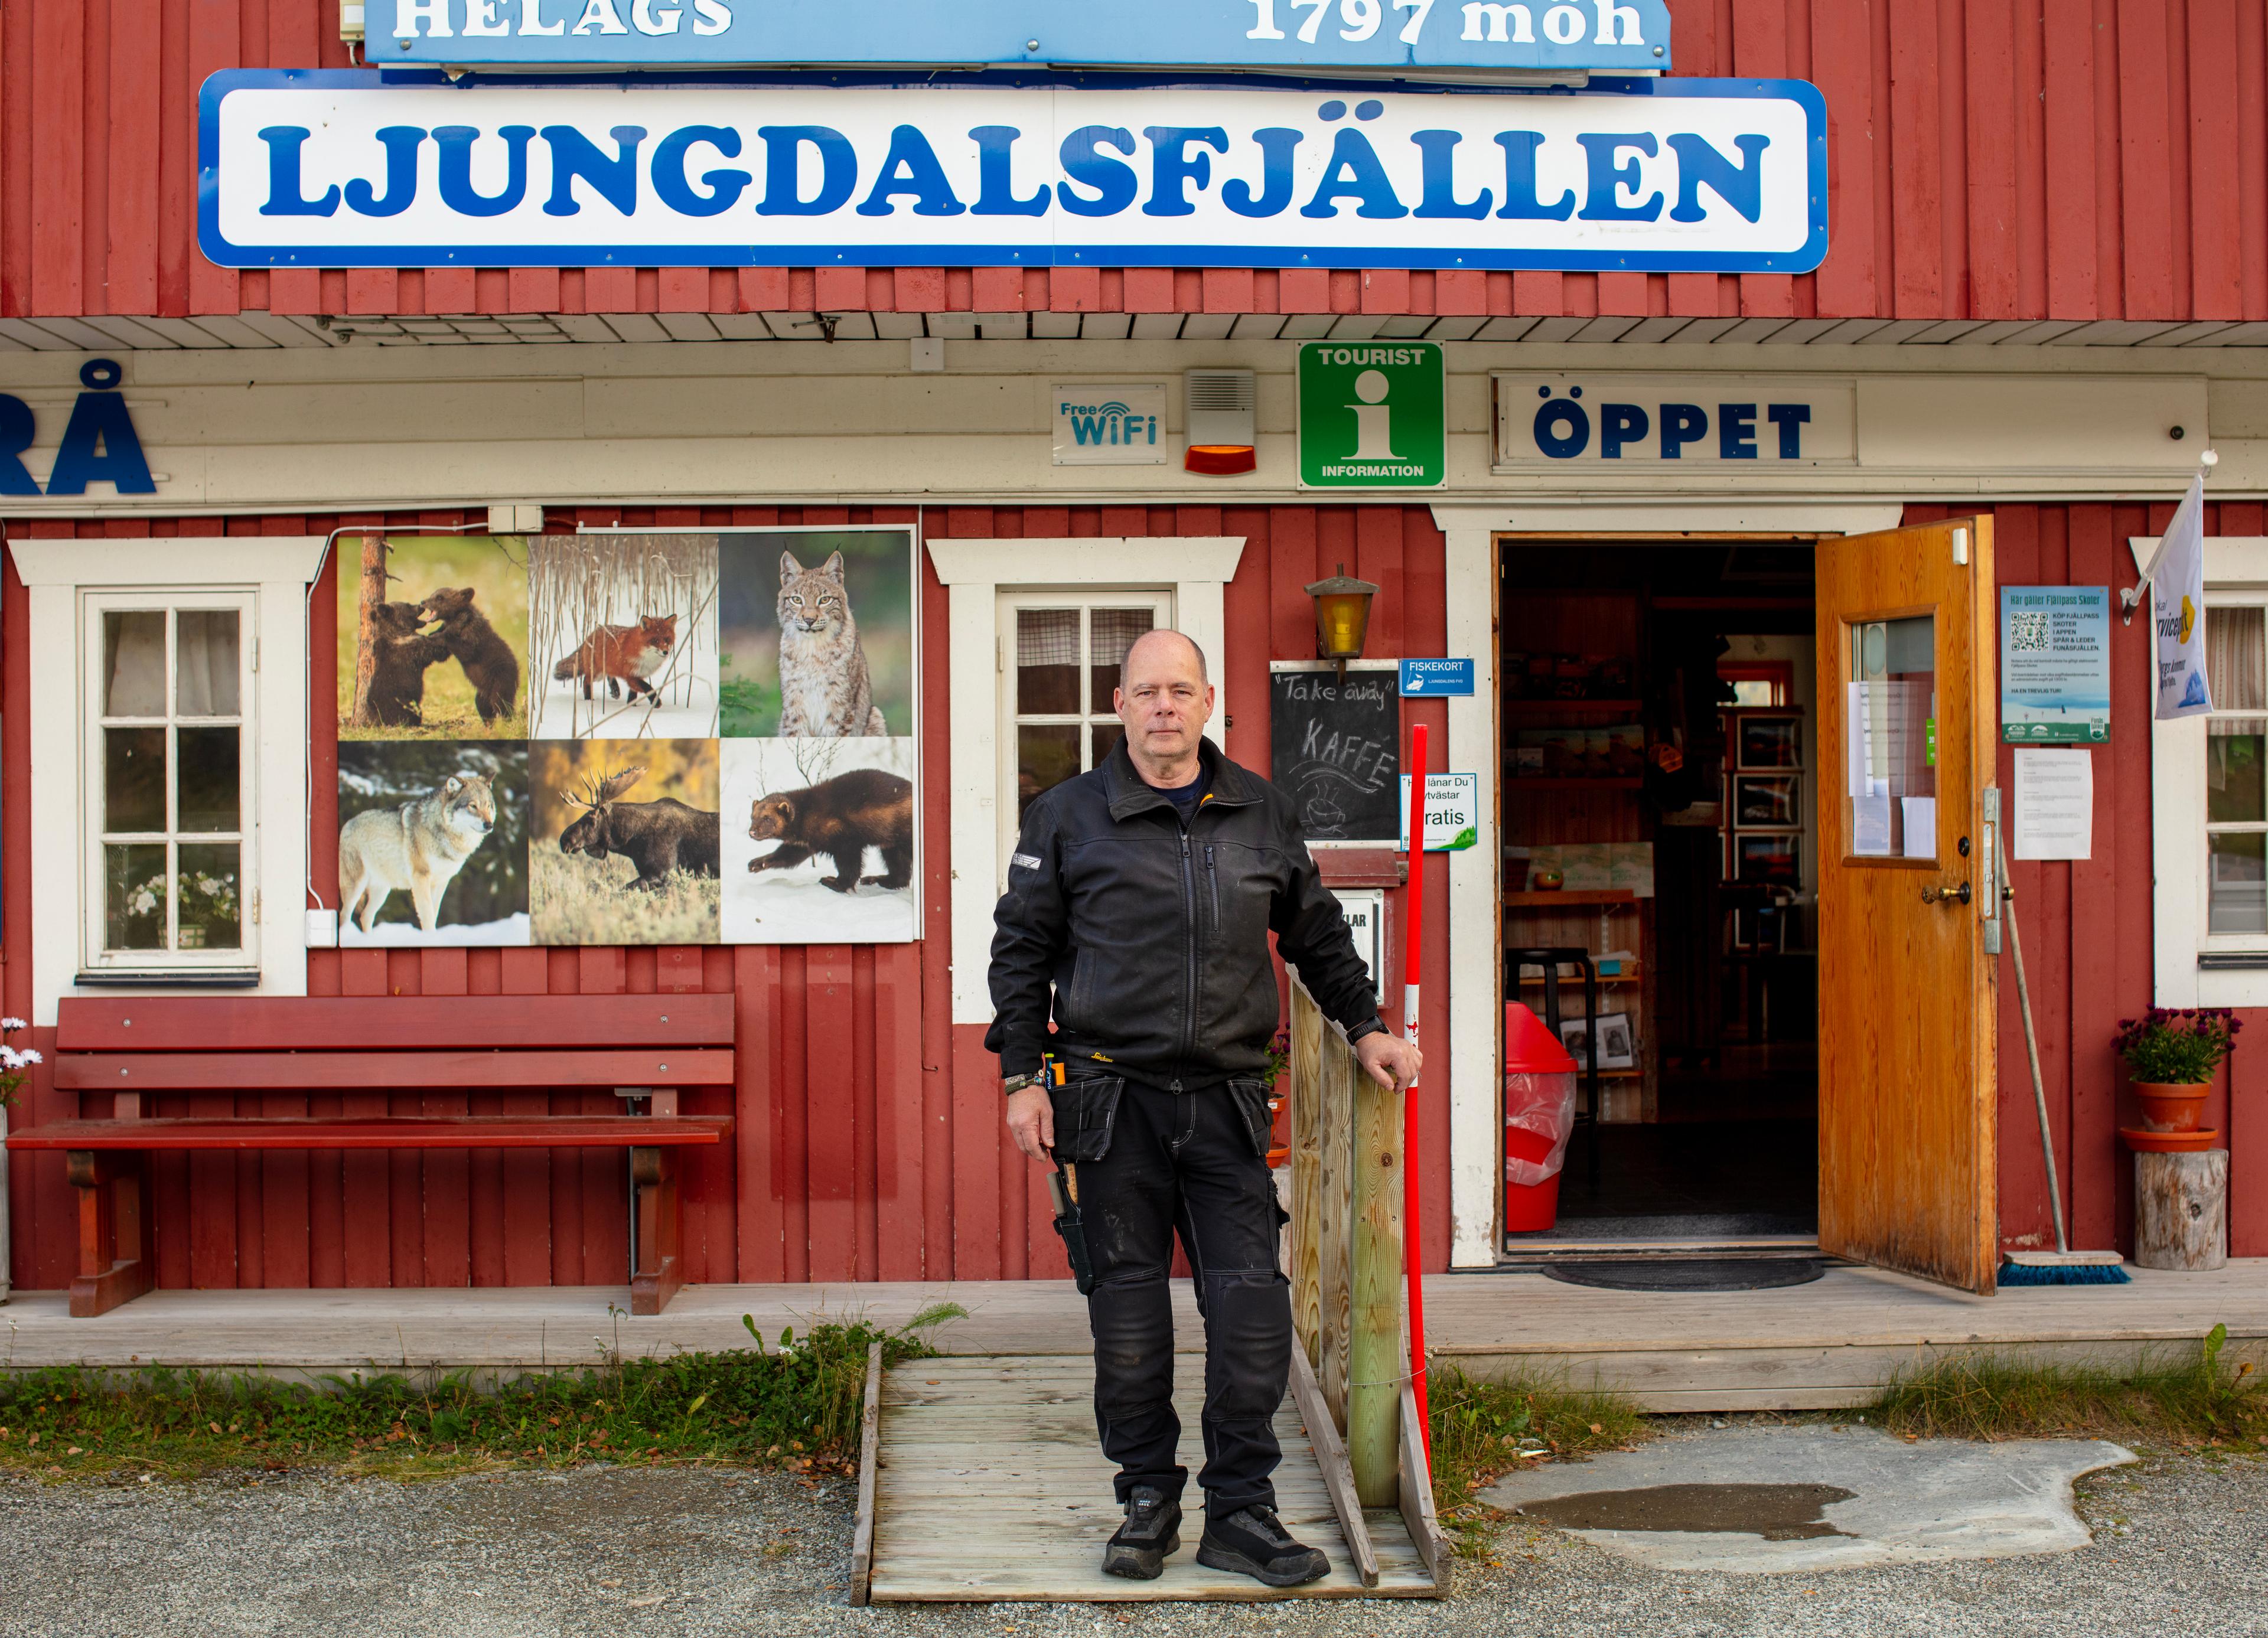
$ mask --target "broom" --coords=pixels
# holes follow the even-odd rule
[[[2057,1247],[2056,1252],[2006,1252],[1997,1278],[2001,1287],[2093,1285],[2131,1282],[2120,1255],[2116,1251],[2075,1252],[2069,1248],[2061,1202],[2050,1120],[2014,903],[2014,894],[2001,841],[2002,826],[1993,826],[1993,843],[2036,1110]]]

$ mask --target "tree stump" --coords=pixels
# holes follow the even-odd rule
[[[2133,1260],[2139,1267],[2172,1271],[2203,1271],[2221,1268],[2227,1261],[2227,1199],[2230,1156],[2225,1150],[2177,1153],[2138,1153],[2134,1156],[2136,1192],[2136,1245]]]
[[[363,538],[357,597],[357,632],[356,671],[347,727],[367,728],[379,726],[370,701],[377,659],[377,609],[386,599],[387,543],[384,535],[374,533]]]

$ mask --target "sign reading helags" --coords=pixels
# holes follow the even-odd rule
[[[1010,84],[972,76],[917,84],[780,83],[667,84],[407,80],[365,72],[229,70],[208,78],[201,93],[200,248],[217,264],[242,267],[874,265],[1522,268],[1800,272],[1816,268],[1826,250],[1825,115],[1818,92],[1800,82],[1628,79],[1579,95],[1338,92],[1247,83],[1138,85],[1105,77]]]

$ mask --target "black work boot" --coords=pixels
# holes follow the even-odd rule
[[[1126,1503],[1126,1518],[1107,1545],[1102,1568],[1105,1573],[1136,1579],[1155,1579],[1161,1576],[1166,1559],[1180,1549],[1178,1529],[1182,1516],[1179,1500],[1152,1487],[1135,1486]]]
[[[1285,1531],[1272,1506],[1256,1504],[1217,1518],[1209,1509],[1206,1524],[1196,1555],[1200,1565],[1248,1575],[1271,1587],[1292,1587],[1309,1583],[1329,1573],[1329,1561],[1322,1551],[1300,1543]]]

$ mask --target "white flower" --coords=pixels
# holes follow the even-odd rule
[[[136,914],[149,914],[155,911],[158,901],[156,896],[145,888],[133,898],[129,904]]]
[[[0,1017],[0,1032],[11,1032],[23,1030],[30,1027],[26,1021],[17,1017]]]
[[[42,1054],[35,1049],[25,1049],[17,1054],[23,1062],[28,1064],[38,1064],[44,1061]]]

